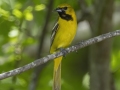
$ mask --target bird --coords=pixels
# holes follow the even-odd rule
[[[53,11],[56,11],[58,14],[58,20],[54,27],[53,26],[51,37],[51,41],[50,52],[51,54],[55,53],[59,51],[64,51],[64,49],[70,45],[74,38],[76,34],[77,28],[77,20],[76,15],[74,9],[70,6],[72,5],[66,4],[61,4]],[[54,64],[53,79],[53,90],[61,90],[61,63],[63,56],[61,56],[54,59]]]

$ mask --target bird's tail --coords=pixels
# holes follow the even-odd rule
[[[54,60],[54,70],[53,83],[53,90],[61,90],[61,65],[62,57],[62,56],[55,59]]]

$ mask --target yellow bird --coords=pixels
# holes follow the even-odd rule
[[[76,33],[77,23],[76,16],[74,10],[70,5],[66,4],[61,4],[63,5],[59,5],[55,10],[57,13],[58,11],[59,16],[58,20],[54,27],[53,27],[51,39],[51,44],[50,53],[54,53],[63,49],[69,46],[74,38],[74,37]],[[62,57],[62,56],[55,59],[54,60],[54,69],[53,84],[53,90],[61,90],[61,63]]]

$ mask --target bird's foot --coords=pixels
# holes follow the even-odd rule
[[[65,57],[68,52],[63,48],[59,48],[60,52],[64,53],[63,54],[63,57]]]

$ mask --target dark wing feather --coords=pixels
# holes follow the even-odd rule
[[[52,30],[51,39],[51,46],[54,40],[54,38],[58,30],[59,26],[58,21],[53,28]]]

